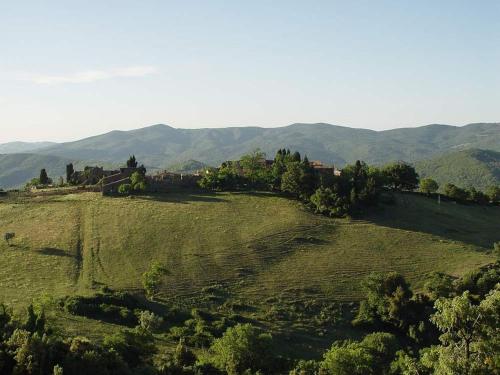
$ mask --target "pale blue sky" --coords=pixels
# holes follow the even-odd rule
[[[348,126],[381,129],[439,123],[462,125],[468,122],[500,122],[500,1],[164,1],[44,1],[2,0],[0,7],[0,142],[16,140],[70,140],[118,129],[132,129],[158,123],[184,128],[242,126],[281,126],[296,122],[325,122]]]

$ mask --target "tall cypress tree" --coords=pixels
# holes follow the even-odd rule
[[[72,176],[74,173],[74,168],[72,163],[71,163],[67,165],[66,166],[66,182],[69,184],[71,181]]]
[[[47,185],[49,183],[49,179],[47,174],[46,169],[41,169],[39,179],[40,184],[45,185]]]

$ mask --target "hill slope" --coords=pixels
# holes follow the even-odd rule
[[[229,159],[236,159],[244,153],[258,147],[265,151],[269,156],[273,156],[277,148],[284,147],[297,150],[313,159],[317,159],[341,165],[361,159],[369,163],[382,163],[395,160],[416,161],[447,151],[474,148],[490,149],[500,151],[500,124],[473,124],[462,127],[457,127],[442,125],[431,125],[418,128],[398,129],[380,132],[362,129],[356,129],[326,124],[298,124],[277,128],[242,127],[236,128],[202,129],[177,129],[164,125],[157,125],[130,131],[116,131],[74,142],[60,144],[44,149],[42,153],[84,160],[99,160],[111,162],[122,162],[132,153],[149,167],[161,168],[171,164],[192,159],[213,165]]]
[[[65,167],[70,159],[50,155],[22,154],[12,154],[0,155],[0,187],[7,188],[17,187],[22,185],[34,177],[38,177],[39,173],[42,168],[47,168],[48,173],[50,178],[56,178],[65,174]]]
[[[493,259],[481,252],[499,238],[497,224],[500,220],[500,207],[472,207],[443,203],[440,207],[431,199],[401,195],[396,206],[383,209],[365,221],[334,220],[309,213],[299,203],[269,194],[166,195],[147,198],[123,199],[103,198],[97,193],[73,195],[5,202],[0,205],[0,232],[16,232],[15,247],[9,248],[3,241],[0,245],[0,299],[25,303],[32,297],[44,292],[61,295],[77,291],[84,292],[103,284],[115,288],[135,289],[141,287],[141,275],[154,259],[166,263],[169,272],[162,294],[168,298],[193,295],[212,283],[225,283],[234,295],[259,302],[265,297],[290,298],[309,293],[318,298],[351,301],[360,299],[359,281],[370,272],[394,270],[401,272],[417,285],[428,272],[436,270],[458,275]]]
[[[47,147],[56,145],[56,142],[10,142],[6,143],[0,144],[0,154],[24,153],[34,152],[34,151],[42,149]]]
[[[415,164],[417,171],[421,177],[430,177],[434,179],[442,186],[448,182],[465,188],[474,187],[483,191],[493,185],[500,185],[500,152],[486,150],[472,149],[445,154],[428,160],[419,161]]]
[[[0,188],[6,189],[22,187],[26,183],[34,177],[38,177],[41,169],[45,168],[49,176],[56,182],[60,176],[65,176],[66,170],[66,166],[69,162],[74,164],[75,169],[82,169],[87,165],[100,165],[110,169],[118,166],[111,163],[105,163],[90,161],[80,161],[67,157],[62,157],[51,155],[25,153],[15,154],[8,154],[0,155]]]

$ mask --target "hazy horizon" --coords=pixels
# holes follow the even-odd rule
[[[5,2],[0,5],[0,41],[2,48],[0,67],[0,143],[15,141],[71,141],[115,130],[129,130],[163,122],[177,128],[206,128],[244,126],[275,127],[298,123],[327,123],[374,130],[415,127],[433,123],[459,125],[477,122],[494,122],[500,120],[500,78],[496,69],[500,64],[500,25],[497,21],[500,3],[486,0],[480,4],[463,1],[419,2],[360,2],[320,1],[310,4],[294,1],[228,3],[220,1],[198,3],[146,1],[140,2],[117,1],[70,4],[63,2]]]
[[[369,130],[379,132],[398,129],[406,129],[423,127],[436,125],[441,126],[463,127],[471,124],[490,123],[498,124],[500,121],[487,122],[481,121],[473,121],[475,122],[464,124],[441,124],[435,123],[412,126],[406,126],[384,129],[370,129],[366,127],[355,127],[339,124],[334,124],[322,122],[316,123],[298,123],[296,122],[284,125],[268,126],[249,125],[210,127],[177,127],[171,124],[165,123],[161,123],[151,124],[135,128],[125,129],[114,129],[100,133],[93,134],[88,136],[78,138],[62,140],[41,139],[39,140],[27,140],[21,139],[9,140],[4,142],[0,141],[0,145],[3,144],[20,142],[31,143],[43,143],[47,142],[60,143],[72,142],[88,138],[103,135],[115,131],[132,131],[160,125],[168,126],[175,129],[197,130],[206,129],[244,128],[247,127],[267,129],[277,128],[281,128],[297,124],[306,125],[315,125],[322,124],[347,128],[365,130]]]

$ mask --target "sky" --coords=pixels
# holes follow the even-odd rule
[[[500,0],[446,1],[356,1],[279,1],[210,1],[156,1],[142,0],[56,1],[0,0],[0,143],[17,140],[32,141],[40,140],[63,141],[79,139],[117,129],[126,130],[162,123],[178,128],[245,126],[276,127],[298,122],[307,123],[323,122],[340,125],[378,130],[435,123],[461,125],[473,122],[500,122]]]

